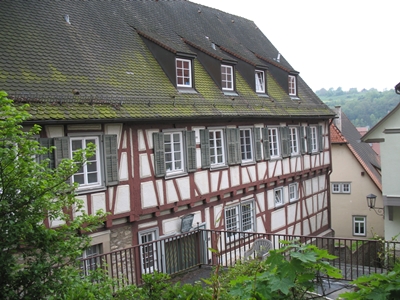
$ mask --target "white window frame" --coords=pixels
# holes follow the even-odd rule
[[[86,142],[90,142],[94,141],[96,147],[94,155],[91,157],[87,158],[87,162],[74,174],[71,177],[72,182],[76,182],[79,184],[78,189],[79,190],[88,188],[101,187],[103,186],[102,182],[103,182],[102,176],[101,161],[102,157],[100,155],[100,145],[99,136],[87,136],[81,137],[75,136],[77,137],[70,137],[69,144],[70,142],[70,156],[72,159],[75,152],[81,149],[86,149]],[[83,146],[74,150],[73,145],[74,141],[80,141]],[[89,176],[92,174],[97,174],[97,180],[89,183]],[[83,183],[79,183],[77,180],[77,177],[83,175]]]
[[[234,79],[233,66],[225,65],[221,65],[221,82],[222,90],[227,91],[233,91],[234,89]]]
[[[176,79],[177,87],[184,87],[191,88],[192,86],[192,61],[189,59],[176,58]],[[181,66],[177,65],[181,64]]]
[[[316,126],[310,126],[311,142],[311,152],[314,153],[319,152],[318,143],[318,131]]]
[[[351,193],[351,184],[349,183],[342,183],[342,193],[349,194]]]
[[[297,155],[300,153],[298,129],[297,127],[289,127],[289,140],[290,154],[293,155]]]
[[[254,155],[253,136],[253,132],[252,128],[240,128],[240,139],[241,155],[242,163],[245,163],[254,162]]]
[[[158,270],[158,260],[157,243],[151,243],[140,247],[140,262],[142,274],[147,274],[152,273]],[[158,229],[150,229],[148,230],[142,231],[138,233],[139,244],[143,244],[149,242],[154,241],[158,239]]]
[[[266,87],[265,72],[261,70],[256,70],[255,73],[255,78],[256,92],[259,93],[265,93],[266,90],[265,85]]]
[[[366,216],[360,216],[356,215],[358,216],[353,216],[352,221],[353,219],[353,235],[356,236],[366,236]]]
[[[224,134],[224,130],[222,129],[209,129],[210,152],[210,165],[212,168],[224,166],[226,165],[225,139]],[[217,137],[217,134],[221,135],[219,136],[221,137]],[[220,158],[219,162],[218,158]]]
[[[299,198],[298,187],[298,183],[291,183],[293,184],[289,184],[288,188],[289,200],[291,202],[297,201]]]
[[[274,127],[268,127],[269,144],[270,156],[271,159],[278,158],[280,157],[280,146],[279,133],[279,129]]]
[[[292,75],[288,75],[288,92],[290,96],[297,96],[296,78],[296,76]]]
[[[166,175],[180,174],[185,172],[185,161],[184,154],[185,156],[184,147],[184,141],[182,131],[169,131],[164,133],[164,141],[165,165]],[[166,142],[166,137],[170,137],[170,142]],[[178,137],[180,141],[174,141],[174,137]],[[180,160],[175,156],[180,155]],[[166,167],[170,164],[170,168]],[[178,165],[180,162],[180,168]],[[170,158],[167,157],[170,156]]]
[[[82,254],[81,259],[85,259],[86,260],[82,261],[81,266],[82,271],[85,276],[89,275],[89,272],[96,270],[101,263],[101,257],[91,258],[92,257],[102,254],[103,252],[102,244],[101,243],[89,246],[86,250],[84,250]]]
[[[351,194],[351,183],[349,182],[332,182],[332,186],[331,187],[332,193],[337,194]]]
[[[284,204],[284,194],[283,187],[278,187],[280,188],[275,188],[273,191],[274,201],[275,207],[283,206]]]
[[[255,210],[254,199],[249,201],[245,201],[225,208],[225,226],[226,230],[231,232],[227,232],[227,238],[237,238],[239,237],[237,232],[255,232],[256,228],[255,227]]]

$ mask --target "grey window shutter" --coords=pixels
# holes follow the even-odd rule
[[[57,167],[60,163],[62,159],[68,159],[72,157],[70,157],[69,142],[69,138],[67,137],[57,137],[59,138],[54,138],[54,145],[56,148],[54,152],[55,160],[55,166]]]
[[[281,140],[281,148],[282,158],[285,158],[289,156],[289,128],[287,127],[279,127],[280,136]]]
[[[119,183],[118,176],[118,152],[117,135],[105,135],[103,141],[105,164],[105,178],[106,186],[116,185]]]
[[[226,130],[227,144],[228,152],[227,150],[228,156],[228,164],[231,165],[241,163],[241,159],[240,140],[240,133],[238,128],[227,128]]]
[[[201,164],[202,168],[210,168],[211,161],[210,160],[210,150],[209,131],[208,129],[200,130],[200,136],[201,156]]]
[[[305,126],[299,126],[298,130],[299,134],[299,136],[300,150],[301,154],[305,154],[306,153],[305,144],[304,127]]]
[[[320,125],[319,124],[317,128],[318,132],[318,149],[321,153],[323,150],[323,141],[322,126]]]
[[[46,159],[49,159],[49,168],[54,169],[55,167],[55,157],[54,150],[50,151],[44,154],[40,155],[37,156],[37,160],[39,163]],[[48,149],[53,146],[54,146],[54,139],[52,138],[38,138],[38,142],[41,147],[44,147]]]
[[[261,161],[262,159],[262,147],[261,132],[261,128],[257,128],[257,127],[253,129],[253,134],[255,142],[255,160],[257,161]]]
[[[161,132],[154,132],[153,135],[154,158],[155,175],[156,177],[160,177],[165,176],[166,172],[165,167],[165,161],[164,140],[164,134]]]
[[[306,132],[307,148],[307,153],[310,154],[312,153],[312,144],[311,129],[308,125],[306,128]]]
[[[264,152],[264,156],[265,160],[269,160],[270,158],[270,154],[269,137],[268,128],[266,127],[264,128],[262,128],[263,147]]]
[[[195,131],[187,131],[186,133],[185,131],[186,137],[187,159],[187,171],[190,172],[194,172],[197,170],[196,157],[196,148]]]
[[[63,159],[70,159],[70,151],[69,142],[70,142],[68,137],[57,137],[59,138],[54,138],[54,145],[56,148],[54,151],[54,156],[55,166],[57,167]],[[66,180],[67,183],[71,183],[71,177]]]

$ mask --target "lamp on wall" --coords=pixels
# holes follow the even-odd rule
[[[370,194],[366,196],[367,202],[367,204],[371,211],[371,209],[373,209],[377,215],[384,216],[384,208],[375,207],[376,201],[377,196],[373,194]]]

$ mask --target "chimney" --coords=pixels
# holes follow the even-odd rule
[[[341,106],[335,106],[334,110],[336,113],[336,118],[334,119],[334,123],[337,128],[341,131],[342,131],[342,122],[341,115],[342,113]]]

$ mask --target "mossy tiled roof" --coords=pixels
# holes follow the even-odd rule
[[[316,117],[327,118],[334,114],[323,104],[299,76],[298,93],[300,101],[293,101],[268,72],[268,97],[258,97],[239,72],[236,76],[237,96],[225,96],[197,59],[194,60],[195,84],[196,93],[181,93],[176,89],[143,41],[141,32],[173,53],[193,53],[188,43],[196,44],[201,49],[206,49],[222,59],[232,59],[232,55],[220,49],[227,49],[255,67],[266,63],[257,57],[264,57],[271,60],[279,53],[252,21],[184,0],[156,1],[147,0],[133,1],[41,1],[4,0],[0,2],[1,29],[0,34],[0,89],[6,91],[17,103],[30,102],[33,120],[151,120],[165,118],[175,119],[179,118],[240,117]],[[282,56],[279,65],[286,70],[294,70]],[[64,19],[65,14],[69,16],[70,25]],[[218,46],[215,51],[211,47],[212,42]],[[74,95],[73,91],[79,91],[79,95]]]

